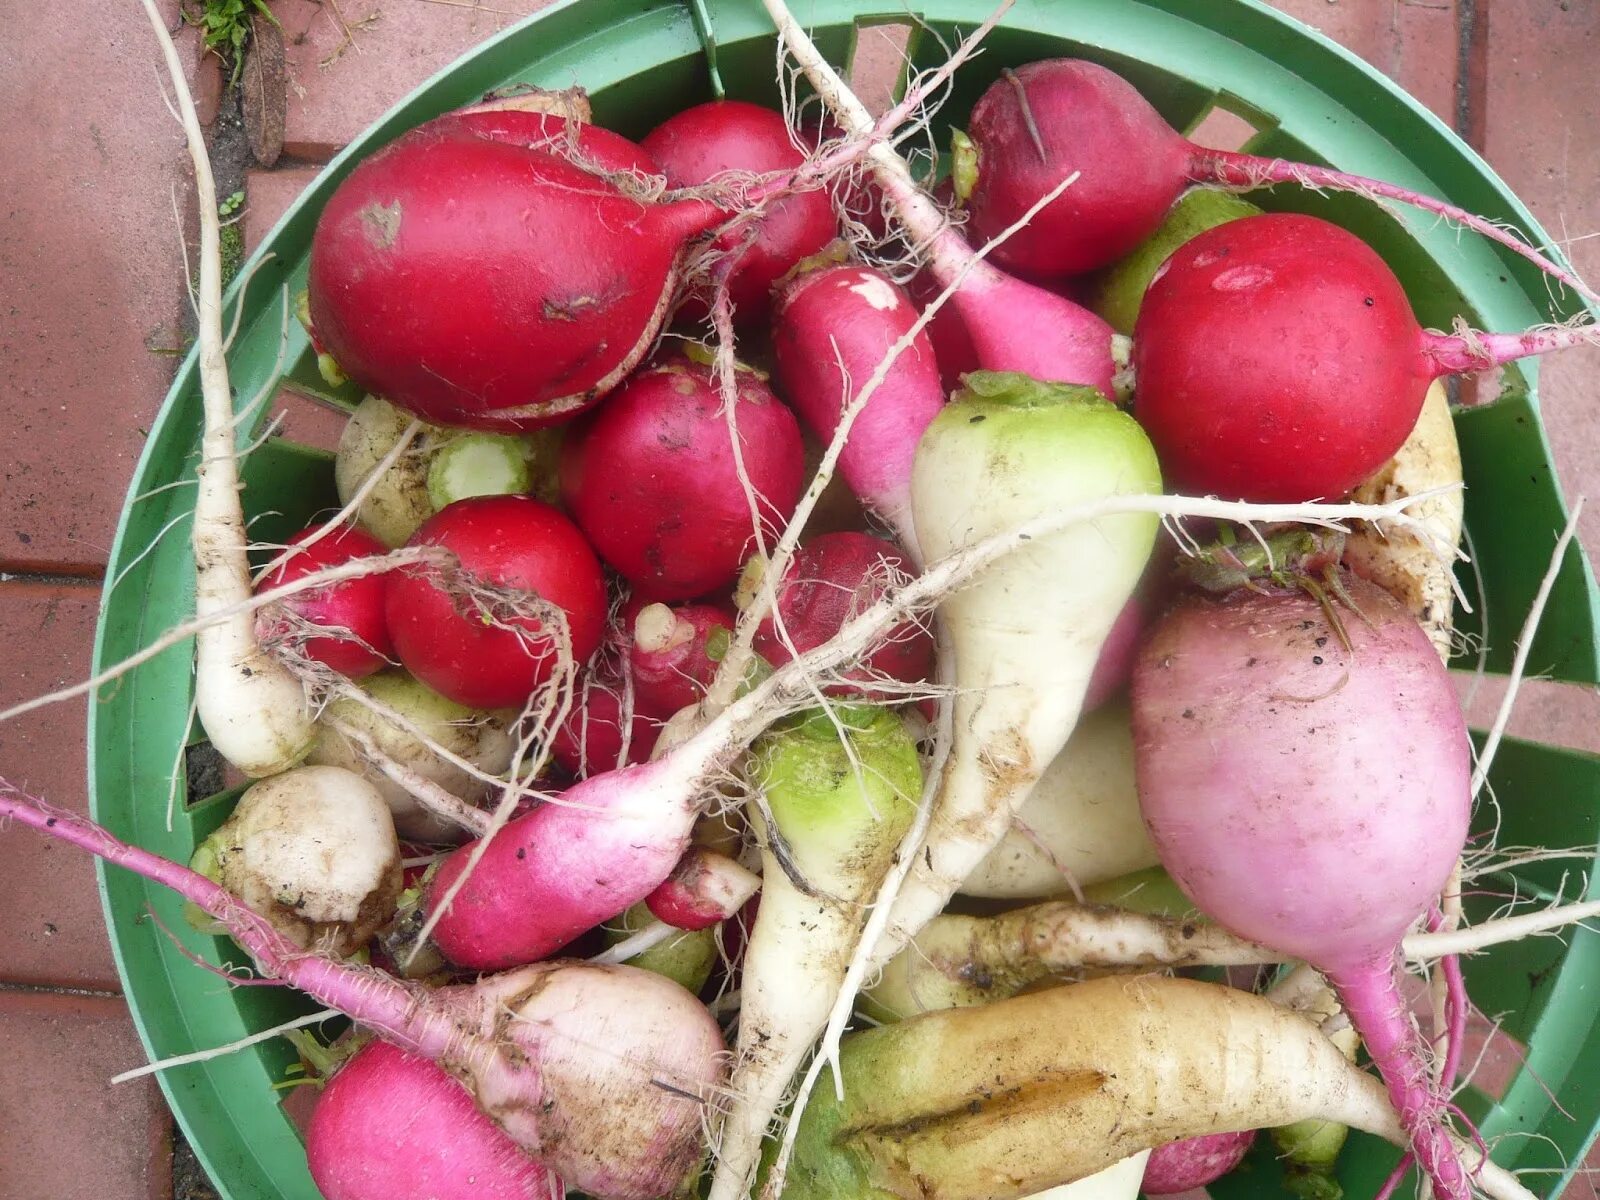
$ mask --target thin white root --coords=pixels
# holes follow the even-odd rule
[[[340,1018],[344,1015],[336,1009],[323,1009],[250,1035],[222,1046],[158,1060],[111,1077],[110,1083],[118,1084],[176,1067],[215,1059],[272,1039],[290,1031],[321,1023],[331,1018]]]
[[[474,837],[482,837],[489,829],[489,814],[467,803],[436,782],[425,777],[386,754],[371,736],[347,722],[325,715],[321,721],[353,744],[363,758],[409,794],[428,812],[465,830]]]
[[[637,931],[622,941],[591,957],[592,963],[613,965],[625,963],[630,959],[664,942],[673,936],[683,931],[665,922],[657,920]]]

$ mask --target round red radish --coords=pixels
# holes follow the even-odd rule
[[[603,559],[647,595],[663,600],[690,599],[731,584],[754,542],[750,505],[736,470],[729,428],[711,369],[677,355],[655,367],[637,374],[596,413],[568,436],[563,447],[560,471],[563,503]],[[803,445],[796,419],[755,373],[740,369],[735,410],[744,470],[755,492],[769,545],[794,509],[804,482]]]
[[[782,619],[783,635],[771,614],[759,625],[754,644],[757,651],[774,664],[786,663],[794,656],[791,646],[802,654],[832,639],[846,623],[880,599],[894,583],[916,573],[908,559],[893,544],[864,533],[842,532],[813,537],[797,551],[777,590],[776,616]],[[862,662],[845,674],[844,679],[863,682],[884,677],[909,683],[926,679],[935,653],[932,633],[916,622],[907,622],[887,633]],[[871,690],[844,683],[827,688],[830,694],[842,695]]]
[[[760,173],[794,170],[804,162],[781,112],[739,100],[718,100],[698,105],[670,117],[643,139],[642,146],[659,163],[672,187],[691,187],[707,183],[723,172]],[[739,320],[759,319],[767,311],[771,286],[804,258],[818,252],[836,236],[837,228],[831,201],[823,189],[799,192],[774,202],[754,225],[730,231],[717,242],[717,249],[733,252],[729,291]]]
[[[371,1040],[331,1077],[319,1096],[306,1131],[306,1159],[312,1178],[325,1200],[550,1200],[553,1179],[481,1110],[463,1085],[432,1060],[412,1055],[385,1041]]]
[[[273,606],[288,610],[295,620],[268,608],[258,616],[258,633],[264,642],[289,642],[300,653],[351,679],[361,678],[385,667],[394,652],[384,615],[389,575],[376,573],[293,595]],[[269,590],[356,558],[385,555],[389,549],[365,531],[353,526],[344,526],[331,531],[312,544],[293,553],[259,582],[257,591]],[[297,548],[325,527],[317,524],[291,536],[287,545]],[[323,636],[305,636],[300,621],[335,631]]]
[[[1338,498],[1376,471],[1396,453],[1414,425],[1434,370],[1424,355],[1423,335],[1398,280],[1377,253],[1349,232],[1320,219],[1296,214],[1263,214],[1232,221],[1201,234],[1178,249],[1158,271],[1143,301],[1134,333],[1135,413],[1157,449],[1165,478],[1179,490],[1264,502]]]
[[[357,165],[327,202],[313,239],[308,287],[311,321],[317,340],[357,384],[434,423],[496,429],[534,428],[569,418],[613,388],[649,350],[675,295],[679,254],[686,240],[717,222],[719,213],[704,202],[646,203],[558,156],[506,140],[512,114],[455,115],[414,130]]]
[[[449,699],[476,708],[520,707],[558,666],[558,646],[536,616],[510,614],[506,604],[461,594],[461,582],[433,568],[409,568],[392,574],[386,608],[389,626],[400,661],[418,679]],[[467,499],[451,504],[424,523],[408,544],[442,546],[456,555],[462,571],[489,585],[531,592],[566,613],[572,659],[581,665],[595,652],[602,635],[607,603],[603,576],[598,562],[576,527],[555,508],[526,496],[497,495]]]
[[[631,644],[629,652],[636,704],[646,713],[664,720],[685,707],[699,702],[714,677],[737,619],[729,607],[704,604],[681,605],[675,609],[659,602],[639,609],[629,629]]]
[[[444,114],[428,124],[427,128],[440,129],[462,128],[477,136],[555,155],[594,172],[636,172],[642,176],[660,175],[661,168],[644,148],[632,141],[607,129],[587,122],[571,121],[557,114],[511,109],[467,109]]]
[[[1204,1187],[1232,1171],[1241,1163],[1256,1137],[1256,1131],[1248,1130],[1187,1138],[1156,1147],[1147,1162],[1140,1190],[1147,1196],[1171,1195]]]
[[[577,778],[648,760],[660,731],[660,724],[638,710],[637,701],[631,722],[627,757],[623,761],[622,710],[619,684],[591,679],[579,689],[570,712],[551,740],[551,753],[562,769]]]

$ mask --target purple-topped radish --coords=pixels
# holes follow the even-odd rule
[[[1141,809],[1163,865],[1197,906],[1231,931],[1316,966],[1328,977],[1382,1075],[1419,1161],[1441,1196],[1465,1200],[1471,1190],[1445,1128],[1445,1099],[1434,1090],[1422,1057],[1422,1044],[1396,984],[1396,951],[1402,937],[1439,897],[1464,846],[1470,813],[1471,743],[1448,674],[1417,622],[1385,591],[1352,575],[1343,581],[1352,605],[1336,626],[1319,602],[1301,591],[1186,599],[1155,626],[1135,669],[1132,698]]]
[[[1146,1163],[1140,1190],[1147,1196],[1171,1195],[1205,1187],[1238,1167],[1255,1140],[1256,1130],[1196,1136],[1155,1147]]]
[[[1464,224],[1524,257],[1581,294],[1589,294],[1571,275],[1510,233],[1466,211],[1405,188],[1321,167],[1196,146],[1174,130],[1131,84],[1106,67],[1080,60],[1050,59],[1007,70],[975,104],[965,136],[958,139],[957,189],[966,198],[976,239],[987,242],[1016,221],[1071,174],[1078,179],[992,254],[1000,265],[1032,275],[1077,274],[1105,266],[1127,253],[1154,231],[1185,188],[1198,184],[1238,190],[1288,183],[1396,200]]]

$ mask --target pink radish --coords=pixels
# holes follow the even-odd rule
[[[371,574],[293,596],[257,616],[258,634],[265,644],[290,644],[294,651],[354,680],[372,674],[387,665],[393,650],[385,619],[386,574]],[[312,545],[289,551],[283,562],[262,578],[257,590],[271,589],[348,560],[385,554],[388,548],[371,535],[353,525],[325,533],[320,525],[303,530],[289,538],[288,545],[295,549],[310,538],[322,534]],[[315,635],[306,626],[326,628],[329,632]]]
[[[1244,190],[1285,183],[1398,200],[1465,225],[1517,253],[1582,294],[1591,295],[1570,274],[1503,229],[1454,206],[1404,188],[1319,167],[1196,146],[1170,127],[1134,87],[1108,68],[1082,60],[1052,59],[1021,66],[990,86],[972,110],[966,136],[972,143],[967,172],[957,171],[958,190],[966,194],[974,233],[981,242],[995,237],[1074,171],[1080,178],[995,252],[996,261],[1009,268],[1042,275],[1076,274],[1104,266],[1123,256],[1153,232],[1184,189],[1193,184]]]
[[[658,723],[636,709],[629,724],[627,752],[624,760],[621,683],[590,677],[579,687],[572,709],[551,739],[551,753],[562,769],[577,779],[647,760],[659,733]]]
[[[310,314],[318,342],[359,385],[432,422],[506,430],[533,428],[570,418],[616,386],[650,349],[676,292],[679,253],[687,240],[722,220],[719,210],[704,201],[647,202],[558,155],[507,141],[502,127],[517,114],[499,113],[478,117],[449,117],[414,130],[358,164],[327,202],[313,238],[309,282]]]
[[[646,897],[645,903],[657,919],[675,928],[694,931],[709,928],[736,915],[755,895],[760,885],[760,877],[742,867],[733,859],[702,846],[692,846],[685,853],[668,878]]]
[[[1470,811],[1471,746],[1448,673],[1417,623],[1387,592],[1354,576],[1344,582],[1355,608],[1337,629],[1320,603],[1299,591],[1185,600],[1153,629],[1135,669],[1132,692],[1137,781],[1143,813],[1161,862],[1196,906],[1235,933],[1312,964],[1328,977],[1384,1080],[1419,1161],[1441,1197],[1465,1200],[1471,1190],[1445,1127],[1444,1099],[1431,1087],[1419,1037],[1396,986],[1396,950],[1403,935],[1437,900],[1465,843]]]
[[[793,143],[785,116],[774,110],[739,100],[718,100],[694,106],[669,118],[643,138],[642,148],[658,162],[670,185],[678,189],[706,184],[725,172],[776,172],[797,170],[805,159]],[[752,226],[729,231],[714,243],[713,250],[727,254],[727,287],[740,320],[758,320],[768,312],[770,288],[804,258],[821,251],[836,235],[837,225],[827,191],[815,189],[783,197],[772,204]]]
[[[915,571],[910,561],[888,541],[860,532],[837,532],[813,538],[798,549],[777,589],[776,612],[761,622],[755,637],[755,649],[772,664],[782,664],[832,639],[847,622],[870,607]],[[911,684],[928,678],[934,655],[934,639],[928,627],[909,621],[888,632],[859,663],[844,673],[842,682],[824,689],[833,695],[873,694],[872,681],[885,679]]]
[[[607,404],[570,434],[563,447],[560,470],[563,502],[602,559],[654,599],[690,599],[731,583],[753,543],[751,506],[737,472],[729,426],[711,369],[680,355],[635,375]],[[755,492],[769,541],[794,509],[803,484],[803,449],[797,421],[756,373],[743,369],[738,375],[738,403],[735,410],[744,470]]]
[[[513,604],[516,592],[527,592],[564,613],[572,660],[582,665],[599,645],[606,612],[605,586],[599,565],[577,528],[557,510],[527,496],[486,496],[457,501],[424,523],[409,544],[441,546],[453,552],[481,594],[487,588],[510,596],[462,594],[462,581],[442,578],[436,569],[392,573],[387,600],[388,622],[400,660],[415,677],[449,699],[474,708],[520,707],[557,669],[561,648],[549,621]]]
[[[715,1020],[688,992],[660,976],[630,968],[576,963],[539,965],[453,987],[424,990],[372,969],[356,967],[299,949],[214,883],[184,867],[124,843],[89,821],[0,785],[0,814],[171,888],[222,923],[267,975],[305,992],[414,1055],[432,1059],[465,1083],[480,1108],[521,1148],[574,1188],[604,1200],[652,1200],[682,1187],[700,1167],[705,1109],[723,1075],[725,1048]]]
[[[895,345],[909,334],[919,315],[904,293],[885,276],[865,266],[841,265],[807,272],[786,283],[777,297],[773,331],[777,378],[781,391],[815,435],[825,442],[832,438],[845,406],[859,393]],[[838,462],[839,471],[859,499],[907,541],[915,537],[910,518],[910,467],[919,436],[943,405],[945,396],[931,342],[920,332],[900,354],[855,419]]]
[[[1093,711],[1126,688],[1131,677],[1146,619],[1143,606],[1137,596],[1128,601],[1107,635],[1089,682],[1084,701],[1084,712]]]
[[[1327,221],[1296,214],[1264,214],[1231,221],[1200,234],[1180,247],[1157,273],[1139,311],[1134,342],[1137,416],[1154,441],[1169,483],[1181,490],[1270,502],[1339,497],[1380,468],[1401,447],[1417,420],[1430,380],[1446,374],[1482,370],[1522,357],[1592,340],[1593,329],[1556,328],[1520,334],[1434,334],[1420,329],[1400,283],[1382,259],[1360,239]]]
[[[1147,1196],[1171,1195],[1205,1187],[1238,1167],[1255,1140],[1256,1130],[1191,1137],[1157,1146],[1146,1163],[1140,1190]]]
[[[636,706],[650,715],[664,720],[682,709],[699,702],[716,673],[717,666],[726,650],[736,619],[728,606],[704,604],[681,605],[675,608],[657,602],[640,608],[631,625],[631,646],[628,653],[634,681]]]
[[[464,1086],[432,1060],[411,1054],[384,1041],[371,1041],[354,1054],[323,1087],[306,1132],[306,1155],[312,1178],[325,1200],[551,1200],[553,1180],[546,1170],[519,1147],[478,1108]]]

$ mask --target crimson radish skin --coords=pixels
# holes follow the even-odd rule
[[[1171,483],[1183,490],[1268,502],[1340,497],[1381,468],[1402,446],[1415,425],[1431,380],[1448,374],[1479,370],[1584,341],[1585,331],[1562,328],[1519,334],[1437,334],[1422,331],[1397,278],[1376,252],[1349,232],[1317,218],[1295,214],[1266,214],[1229,221],[1184,243],[1158,271],[1143,301],[1134,335],[1133,362],[1137,378],[1136,413],[1155,444]]]
[[[455,117],[414,130],[358,164],[327,202],[313,237],[309,278],[310,317],[318,340],[358,385],[433,423],[512,431],[564,421],[597,401],[623,379],[651,348],[675,294],[680,253],[686,241],[719,221],[718,211],[700,200],[648,203],[553,153],[533,150],[474,128],[474,119]],[[492,114],[492,122],[506,122],[513,114]]]
[[[371,1041],[360,1050],[323,1086],[306,1131],[306,1157],[312,1178],[325,1200],[551,1200],[553,1177],[478,1109],[464,1086],[434,1062],[382,1041]]]
[[[646,177],[660,175],[663,169],[646,148],[610,130],[587,121],[569,120],[561,113],[532,111],[510,108],[475,108],[446,113],[422,127],[431,130],[466,130],[473,135],[506,144],[557,155],[595,173],[635,173],[642,183]]]
[[[954,652],[954,737],[924,850],[902,889],[874,958],[883,963],[937,913],[1011,826],[1013,818],[1074,730],[1103,642],[1134,591],[1153,547],[1158,522],[1152,515],[1113,516],[1042,538],[996,564],[942,602],[938,612]],[[929,427],[918,449],[913,476],[914,520],[930,562],[1043,514],[1119,494],[1159,494],[1162,480],[1149,441],[1131,418],[1088,389],[1044,384],[1016,375],[975,373]]]
[[[716,673],[722,655],[726,652],[736,619],[730,606],[707,604],[668,605],[659,603],[642,606],[630,623],[632,641],[628,654],[635,687],[635,701],[641,710],[662,721],[700,701]]]
[[[717,100],[683,110],[658,126],[643,139],[642,148],[656,160],[672,188],[685,188],[710,183],[729,172],[759,173],[793,171],[804,162],[781,112],[739,100]],[[825,190],[811,189],[777,199],[750,227],[736,228],[721,236],[712,248],[728,255],[727,288],[740,321],[759,320],[769,311],[771,287],[805,258],[821,251],[838,233],[832,204]]]
[[[880,272],[857,265],[841,265],[805,272],[783,286],[776,301],[773,329],[776,374],[781,392],[815,436],[825,443],[832,439],[845,406],[858,395],[891,350],[914,327],[919,315],[903,291]],[[910,514],[911,465],[918,439],[946,400],[938,363],[926,332],[919,332],[899,355],[853,422],[837,468],[861,502],[888,524],[907,545],[916,545]]]
[[[1342,623],[1349,651],[1318,602],[1300,592],[1185,600],[1156,625],[1135,668],[1132,701],[1140,807],[1163,865],[1197,906],[1232,932],[1316,966],[1328,977],[1384,1079],[1419,1162],[1441,1196],[1466,1199],[1470,1189],[1458,1154],[1447,1136],[1443,1098],[1432,1089],[1417,1032],[1396,987],[1396,951],[1403,934],[1438,899],[1465,844],[1470,812],[1471,747],[1450,677],[1426,635],[1400,603],[1376,586],[1351,575],[1344,580],[1355,609]]]
[[[291,596],[257,615],[257,631],[265,644],[288,643],[297,652],[348,678],[359,679],[387,666],[393,650],[385,618],[386,574],[374,573]],[[353,527],[341,527],[325,534],[321,525],[301,530],[287,541],[292,549],[282,563],[262,578],[256,590],[269,590],[356,558],[383,555],[388,549],[372,535]],[[311,635],[302,623],[330,630],[326,635]],[[317,536],[315,543],[302,548],[302,543]]]
[[[708,929],[736,914],[760,889],[760,877],[727,856],[703,846],[691,846],[666,880],[647,896],[645,903],[657,919],[676,928],[692,931]]]
[[[684,1186],[701,1162],[704,1108],[725,1076],[721,1032],[704,1006],[672,981],[633,968],[582,963],[540,964],[464,985],[429,990],[402,983],[386,974],[302,950],[214,882],[187,868],[120,841],[87,819],[53,808],[0,783],[0,814],[166,886],[220,922],[263,972],[337,1010],[409,1052],[432,1059],[464,1081],[481,1109],[521,1147],[567,1183],[600,1200],[655,1200]]]
[[[1141,1190],[1148,1196],[1171,1195],[1205,1187],[1238,1167],[1255,1140],[1256,1130],[1238,1131],[1183,1139],[1154,1148],[1145,1167]]]
[[[450,699],[473,708],[520,707],[557,668],[560,645],[557,632],[532,615],[498,615],[492,625],[484,605],[446,590],[435,570],[401,570],[391,575],[386,610],[390,632],[402,664],[417,678]],[[527,591],[564,612],[572,661],[584,664],[600,644],[607,605],[602,569],[576,526],[555,508],[526,496],[492,496],[459,501],[426,521],[409,544],[439,546],[455,554],[463,571],[489,586]]]
[[[637,374],[590,419],[570,434],[563,448],[560,468],[563,503],[601,557],[652,600],[687,600],[730,585],[754,543],[750,505],[737,473],[729,429],[712,369],[680,355]],[[742,459],[770,543],[794,509],[804,483],[804,453],[797,420],[754,372],[738,371],[736,415]]]
[[[648,760],[659,732],[659,723],[635,710],[628,725],[629,731],[626,757],[624,761],[621,685],[591,679],[580,687],[572,708],[551,739],[551,752],[560,767],[575,779]]]
[[[772,731],[752,748],[749,775],[766,802],[757,826],[763,862],[761,903],[743,955],[739,1031],[729,1089],[734,1100],[720,1127],[709,1200],[742,1200],[750,1194],[768,1125],[826,1021],[855,950],[869,907],[913,818],[923,777],[915,743],[892,711],[868,706],[838,706],[827,712],[814,711]]]
[[[914,564],[891,543],[869,534],[846,531],[813,537],[798,549],[778,586],[776,610],[758,625],[753,645],[757,653],[776,666],[831,640],[847,622],[881,599],[899,581],[916,575]],[[934,639],[929,629],[913,620],[890,630],[858,663],[842,674],[845,682],[824,689],[831,695],[872,694],[872,681],[881,678],[910,684],[928,678],[934,657]]]

